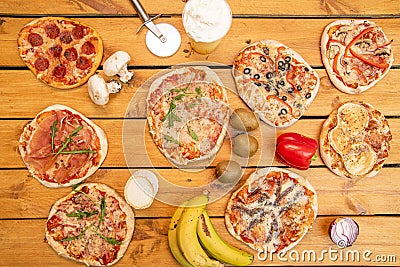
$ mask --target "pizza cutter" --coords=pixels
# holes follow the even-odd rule
[[[142,19],[143,23],[138,29],[137,34],[145,25],[149,30],[146,35],[146,45],[150,52],[157,56],[164,57],[171,56],[176,53],[180,46],[181,42],[181,37],[177,29],[173,26],[167,23],[160,23],[156,25],[153,21],[161,16],[161,13],[152,18],[149,17],[147,13],[144,9],[139,0],[131,0],[140,18]]]

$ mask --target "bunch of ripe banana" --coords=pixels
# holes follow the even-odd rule
[[[238,266],[245,266],[253,263],[254,255],[250,254],[232,246],[223,241],[218,234],[213,226],[209,217],[206,211],[206,205],[208,201],[208,197],[204,195],[200,195],[181,204],[174,213],[171,220],[168,231],[168,238],[170,249],[176,260],[183,266],[224,266],[221,262]]]

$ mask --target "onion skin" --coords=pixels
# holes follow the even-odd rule
[[[332,241],[340,248],[345,248],[351,246],[356,240],[358,236],[359,232],[359,227],[357,223],[352,219],[347,217],[339,217],[341,218],[337,218],[333,221],[331,223],[329,227],[329,234]]]

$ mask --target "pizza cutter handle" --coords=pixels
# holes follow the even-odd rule
[[[147,13],[141,4],[139,0],[131,0],[132,3],[139,16],[142,20],[144,22],[148,21],[150,19]]]

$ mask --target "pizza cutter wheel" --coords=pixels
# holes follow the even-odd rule
[[[161,14],[157,15],[151,19],[147,13],[144,9],[139,0],[131,0],[140,18],[142,19],[143,23],[138,29],[137,34],[145,25],[149,30],[146,35],[146,45],[150,52],[157,56],[162,57],[166,57],[171,56],[176,53],[180,46],[181,42],[181,37],[177,29],[173,26],[167,23],[161,23],[156,25],[153,21],[161,16]]]

